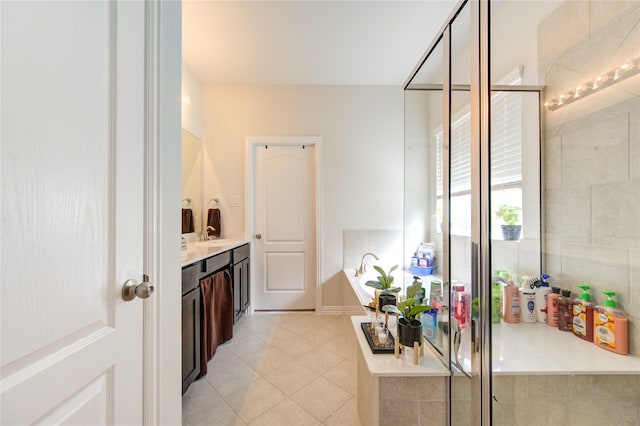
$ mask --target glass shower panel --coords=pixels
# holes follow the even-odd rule
[[[446,256],[443,238],[443,152],[442,148],[443,120],[443,41],[439,39],[405,91],[405,182],[404,191],[405,197],[404,220],[406,261],[405,268],[413,278],[423,282],[424,302],[438,309],[422,315],[423,335],[448,362],[448,310],[442,308],[449,307],[448,296],[448,287],[443,279]],[[429,264],[420,257],[419,249],[422,243],[428,243],[435,251],[434,261]]]
[[[492,162],[502,162],[503,175],[491,169],[493,212],[501,203],[520,207],[518,221],[522,228],[519,240],[506,241],[500,229],[501,221],[492,214],[492,269],[504,269],[513,275],[516,282],[524,276],[538,277],[541,272],[549,275],[550,285],[577,294],[577,284],[588,284],[592,303],[601,306],[606,298],[602,291],[615,291],[618,304],[627,314],[631,323],[640,321],[640,305],[632,302],[639,289],[640,265],[640,150],[638,126],[640,114],[640,4],[637,0],[619,1],[490,1],[491,78],[492,90],[491,133]],[[618,425],[637,422],[640,327],[629,339],[629,355],[615,357],[616,370],[611,372],[600,358],[602,350],[592,343],[544,323],[536,316],[536,323],[494,323],[492,327],[492,419],[494,425],[531,424],[572,424],[586,421]],[[521,145],[521,177],[519,189],[512,161],[494,159],[493,154],[513,144],[494,140],[495,132],[503,132],[507,139],[520,132]],[[584,383],[590,383],[589,389],[605,389],[613,382],[623,391],[615,396],[616,410],[601,402],[600,395],[582,391]],[[502,121],[497,120],[501,106],[494,106],[493,98],[501,98],[508,106]],[[534,143],[536,122],[540,126],[538,146]],[[540,167],[535,164],[535,147],[540,149]],[[527,303],[521,303],[521,321],[528,310]],[[545,304],[534,298],[535,310]],[[521,340],[527,343],[527,350],[519,349]],[[559,395],[559,389],[576,389]],[[539,191],[533,184],[540,181]],[[539,407],[555,407],[548,411]]]
[[[448,189],[449,209],[449,226],[451,325],[451,361],[452,367],[451,390],[451,425],[472,425],[472,386],[470,378],[472,371],[471,317],[474,292],[472,288],[472,253],[471,249],[472,199],[471,128],[471,95],[470,91],[471,71],[471,52],[470,33],[471,26],[470,5],[466,4],[450,26],[450,93],[448,109],[449,137],[449,185]]]

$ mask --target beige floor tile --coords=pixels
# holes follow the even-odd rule
[[[252,368],[243,362],[231,365],[227,368],[208,372],[204,377],[219,394],[224,397],[249,384],[254,380],[256,380],[259,376]]]
[[[329,329],[320,327],[311,328],[305,329],[301,336],[312,343],[316,345],[322,345],[326,343],[329,343],[341,336]]]
[[[292,335],[282,339],[275,340],[272,344],[279,350],[291,357],[297,358],[302,356],[316,349],[318,345],[315,345],[306,339],[298,335],[292,334]]]
[[[329,426],[361,426],[361,424],[358,413],[357,404],[357,398],[352,398],[339,409],[333,413],[324,421],[324,425]]]
[[[301,357],[298,362],[307,368],[319,374],[322,374],[342,361],[343,357],[333,352],[318,346],[317,348]]]
[[[241,426],[246,424],[223,399],[205,380],[194,381],[183,397],[183,405],[182,426],[203,426],[207,425],[234,426]]]
[[[201,379],[193,382],[191,384],[185,393],[182,398],[182,406],[183,414],[190,414],[211,405],[217,401],[215,400],[223,400],[220,396],[206,380]]]
[[[248,334],[240,338],[235,338],[229,342],[229,346],[230,350],[239,355],[244,353],[248,353],[261,351],[265,348],[267,344],[265,340],[256,337],[250,334]]]
[[[322,377],[319,377],[290,396],[296,403],[309,412],[318,420],[323,421],[333,413],[344,405],[352,396],[341,388]]]
[[[269,345],[262,351],[244,353],[239,355],[245,363],[255,370],[259,374],[263,376],[276,369],[291,362],[291,358],[287,355],[276,348]]]
[[[285,340],[291,338],[296,337],[296,334],[281,326],[277,326],[266,332],[261,334],[255,335],[255,337],[269,343],[271,345],[276,346],[279,341]]]
[[[289,364],[271,372],[265,376],[266,379],[287,395],[290,395],[297,391],[318,377],[318,374],[295,362]]]
[[[282,401],[249,423],[250,426],[311,426],[320,425],[319,421],[289,398],[287,398]]]
[[[286,396],[264,378],[260,378],[253,381],[249,384],[224,397],[227,403],[240,417],[244,421],[248,423],[264,413],[284,399]]]
[[[357,395],[357,371],[355,359],[348,359],[343,361],[323,374],[325,378],[348,392],[352,395]]]

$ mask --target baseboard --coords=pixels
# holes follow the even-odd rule
[[[324,306],[321,308],[321,312],[318,313],[330,315],[364,315],[366,314],[363,307],[359,306]]]

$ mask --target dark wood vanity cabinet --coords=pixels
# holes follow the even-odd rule
[[[191,383],[198,377],[205,374],[207,370],[201,370],[202,352],[204,348],[202,344],[203,334],[207,330],[204,326],[203,321],[211,321],[204,317],[201,281],[206,294],[207,284],[206,280],[214,274],[224,271],[231,281],[230,275],[233,271],[233,264],[232,256],[235,250],[229,250],[198,261],[182,268],[182,393],[184,394]],[[224,320],[221,324],[226,324],[231,327],[236,317],[231,315],[231,285],[228,280],[229,290],[226,305],[229,313],[228,320]],[[228,340],[231,337],[223,337]],[[208,315],[213,315],[210,311]]]
[[[233,275],[234,307],[234,322],[236,322],[245,312],[249,305],[250,285],[250,247],[248,243],[233,250]]]
[[[198,377],[200,370],[200,356],[201,352],[200,343],[201,311],[201,297],[199,285],[200,263],[187,266],[182,269],[182,393],[186,392],[189,385]]]

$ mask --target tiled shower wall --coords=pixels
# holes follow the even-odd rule
[[[554,111],[543,108],[544,142],[544,189],[543,196],[545,227],[543,231],[544,268],[562,288],[577,292],[576,283],[589,283],[598,305],[604,301],[603,289],[616,291],[619,304],[630,316],[629,334],[631,354],[640,355],[640,74]],[[565,3],[538,26],[538,45],[539,75],[544,75],[545,99],[551,99],[627,62],[640,56],[640,2],[577,1]]]

